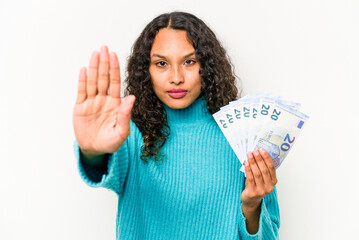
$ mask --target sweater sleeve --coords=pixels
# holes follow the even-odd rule
[[[242,208],[242,204],[240,204],[239,231],[239,239],[244,240],[272,240],[279,239],[278,232],[280,225],[280,216],[278,203],[277,198],[277,191],[275,186],[273,192],[265,196],[262,201],[261,205],[261,209],[259,221],[259,228],[257,234],[252,234],[248,233],[246,225],[246,219],[243,214]]]
[[[128,169],[129,160],[128,141],[126,140],[125,142],[117,152],[106,155],[107,161],[107,166],[103,167],[94,167],[87,164],[83,161],[83,157],[80,151],[80,147],[75,139],[74,148],[75,152],[75,156],[77,160],[78,167],[80,175],[86,184],[92,187],[103,187],[111,190],[118,194],[118,195],[122,193],[123,188]]]

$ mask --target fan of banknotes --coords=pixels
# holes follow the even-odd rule
[[[300,103],[282,99],[284,98],[269,94],[259,94],[247,95],[236,101],[230,102],[230,104],[221,108],[218,112],[214,113],[213,116],[236,155],[242,164],[247,160],[247,153],[263,147],[270,155],[277,169],[280,166],[292,148],[305,124],[310,117],[299,111]],[[245,172],[243,165],[240,171]]]

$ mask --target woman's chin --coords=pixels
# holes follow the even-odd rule
[[[182,109],[186,108],[191,105],[193,101],[189,101],[188,99],[172,99],[174,100],[170,99],[172,100],[166,101],[163,103],[169,107],[169,108],[174,109]]]

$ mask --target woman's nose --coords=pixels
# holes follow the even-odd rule
[[[176,85],[180,84],[184,82],[184,79],[183,72],[180,66],[173,66],[171,70],[170,82],[176,84]]]

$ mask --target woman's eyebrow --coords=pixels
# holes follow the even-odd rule
[[[158,57],[156,58],[166,59],[166,57],[159,54],[154,53],[153,55],[152,53],[152,57]],[[192,52],[188,54],[183,57],[183,59],[190,57],[196,53],[194,52]]]
[[[152,57],[162,58],[164,59],[167,57],[157,54],[153,54]]]
[[[188,54],[183,57],[183,58],[187,58],[190,57],[195,54],[195,50],[194,52]]]

